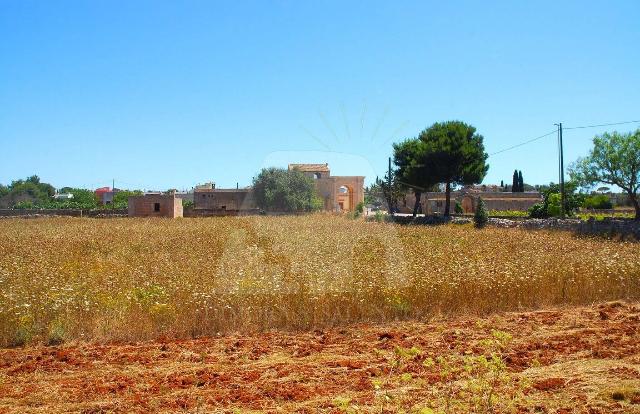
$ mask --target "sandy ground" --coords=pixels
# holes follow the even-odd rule
[[[67,412],[92,413],[196,412],[400,412],[421,412],[419,407],[427,407],[444,392],[446,382],[423,363],[427,358],[476,352],[479,341],[490,336],[493,329],[508,332],[514,338],[503,354],[511,382],[521,388],[523,396],[513,405],[514,412],[585,413],[640,413],[640,304],[616,302],[585,307],[502,314],[481,318],[432,319],[426,322],[402,322],[379,325],[357,325],[322,331],[299,333],[266,333],[251,335],[235,335],[179,341],[172,340],[121,344],[76,343],[49,347],[42,346],[0,350],[0,413],[50,413]],[[418,349],[411,360],[400,366],[393,365],[395,349]]]

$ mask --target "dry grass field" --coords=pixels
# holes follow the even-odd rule
[[[484,315],[497,311],[533,309],[551,305],[582,304],[615,299],[636,299],[640,297],[640,245],[574,236],[568,233],[489,228],[479,230],[469,226],[452,225],[433,227],[391,225],[320,215],[297,217],[240,217],[189,219],[83,219],[65,218],[0,220],[0,347],[40,343],[56,344],[72,340],[145,340],[157,338],[192,338],[231,332],[258,332],[272,329],[308,330],[361,322],[383,322],[411,319],[426,319],[435,315]]]
[[[239,217],[167,220],[51,218],[47,219],[0,219],[0,413],[91,413],[200,412],[411,413],[640,413],[640,245],[578,236],[566,233],[449,225],[433,227],[394,225],[318,215],[300,217]]]

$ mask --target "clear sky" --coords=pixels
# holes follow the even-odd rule
[[[115,181],[117,188],[185,189],[212,179],[221,187],[248,185],[261,166],[285,166],[289,162],[328,162],[335,175],[367,175],[367,183],[385,171],[392,142],[412,137],[435,121],[457,119],[472,123],[485,138],[486,151],[492,153],[553,130],[556,122],[577,126],[640,119],[640,1],[375,2],[353,1],[65,1],[0,0],[0,184],[35,174],[57,186],[99,187]],[[554,135],[489,158],[490,168],[484,183],[510,182],[514,168],[521,169],[527,183],[557,181],[557,148]],[[566,130],[566,164],[588,151],[593,134],[609,130],[629,131],[640,126],[640,122],[616,127]]]

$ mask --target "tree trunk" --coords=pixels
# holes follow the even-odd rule
[[[445,188],[446,194],[445,207],[444,216],[447,217],[450,215],[450,195],[451,187],[450,182],[447,182],[446,185],[446,190]]]
[[[413,212],[413,217],[415,218],[417,214],[418,210],[420,206],[421,196],[422,192],[420,191],[416,191],[414,192],[415,196],[415,202]]]
[[[640,221],[640,204],[637,198],[637,194],[630,192],[629,193],[629,197],[633,204],[635,209],[635,219],[636,221]]]

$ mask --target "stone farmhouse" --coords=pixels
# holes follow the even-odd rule
[[[342,212],[353,211],[360,202],[364,202],[364,176],[332,176],[327,163],[323,164],[289,164],[287,169],[301,171],[306,175],[313,178],[318,196],[323,200],[324,211],[333,212]],[[193,191],[194,210],[188,211],[191,216],[214,216],[225,215],[254,214],[259,212],[252,188],[221,189],[216,187],[212,182],[206,185],[198,186]],[[183,217],[182,198],[177,195],[146,194],[129,198],[129,216],[144,217]]]
[[[357,204],[364,201],[364,176],[332,176],[327,163],[323,164],[288,164],[288,170],[297,170],[314,179],[318,196],[324,201],[324,211],[335,212],[353,211]],[[257,212],[258,208],[251,188],[222,189],[215,188],[214,183],[204,187],[197,187],[194,191],[194,211],[196,215],[225,215]]]
[[[183,210],[182,199],[178,197],[174,193],[169,195],[163,194],[150,194],[131,196],[128,199],[128,217],[165,217],[170,218],[183,217]]]

